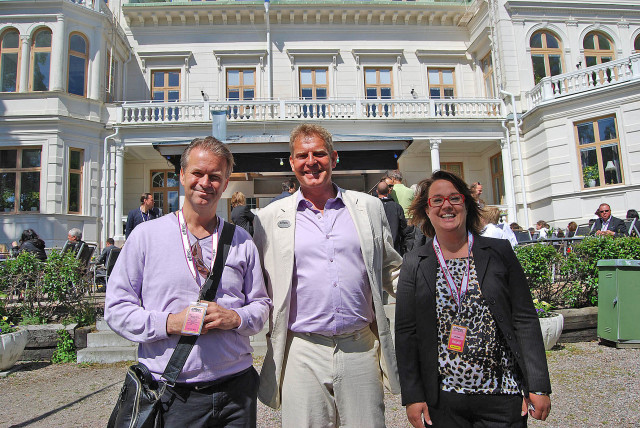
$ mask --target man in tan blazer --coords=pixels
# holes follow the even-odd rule
[[[382,288],[394,295],[392,283],[402,262],[401,256],[395,252],[387,219],[381,202],[368,194],[338,188],[330,178],[338,156],[333,146],[331,133],[319,126],[304,124],[293,130],[290,139],[290,164],[300,184],[300,190],[290,197],[274,202],[259,212],[254,222],[254,240],[259,250],[269,294],[273,301],[267,352],[261,373],[259,400],[274,408],[282,407],[282,427],[319,427],[350,426],[384,427],[383,384],[394,393],[399,393],[397,367],[389,324],[383,309]]]

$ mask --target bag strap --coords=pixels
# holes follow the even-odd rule
[[[225,221],[218,244],[217,251],[217,256],[212,270],[201,291],[200,300],[214,301],[234,235],[236,226]],[[168,385],[174,385],[198,337],[197,335],[194,336],[181,336],[162,376]]]

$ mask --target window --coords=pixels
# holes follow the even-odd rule
[[[40,183],[41,147],[24,147],[22,148],[4,148],[0,149],[0,212],[6,212],[13,213],[18,211],[25,212],[38,212],[40,209]]]
[[[493,204],[501,205],[505,203],[505,192],[502,154],[498,153],[490,158],[490,165],[492,186],[493,196]]]
[[[4,32],[0,37],[0,92],[16,92],[18,89],[20,61],[20,40],[18,30],[11,29]]]
[[[640,35],[638,35],[635,40],[634,43],[634,50],[636,53],[640,52]]]
[[[441,170],[451,172],[455,174],[464,179],[463,170],[463,163],[461,162],[441,162],[440,164],[440,168]]]
[[[152,71],[152,100],[155,102],[177,102],[180,98],[180,70],[169,70],[167,71]],[[154,109],[154,120],[179,120],[179,115],[178,108],[172,107],[159,107]]]
[[[364,71],[365,77],[364,81],[365,85],[365,99],[391,99],[393,95],[392,82],[392,72],[391,68],[365,68]],[[366,106],[367,110],[366,112],[367,116],[388,116],[392,113],[390,104],[381,104],[373,103]]]
[[[492,98],[495,96],[494,89],[495,86],[494,81],[492,60],[491,53],[488,53],[481,61],[481,66],[483,74],[483,79],[485,91],[486,98]]]
[[[227,100],[232,101],[253,100],[255,97],[256,88],[255,77],[255,69],[227,69]],[[229,108],[228,115],[231,118],[236,118],[250,115],[252,110],[251,106],[240,107],[236,105]]]
[[[562,62],[562,47],[557,37],[548,31],[538,31],[532,35],[530,42],[532,62],[534,75],[534,83],[537,84],[543,78],[547,76],[553,76],[561,74],[563,69]]]
[[[68,213],[81,213],[81,202],[82,180],[82,175],[84,159],[84,154],[82,149],[70,149],[69,156],[69,177],[68,200]]]
[[[612,61],[615,57],[613,44],[610,38],[603,34],[596,32],[590,32],[585,38],[583,42],[585,62],[587,67]]]
[[[34,35],[31,47],[31,71],[30,90],[35,91],[48,91],[49,89],[50,68],[51,56],[51,31],[47,29],[40,30]]]
[[[300,78],[300,98],[304,100],[326,100],[328,97],[328,73],[326,68],[302,68],[299,70]],[[304,117],[325,117],[328,107],[324,104],[304,104],[299,114]]]
[[[588,188],[623,183],[623,177],[619,152],[619,143],[616,116],[608,116],[575,124],[575,134],[581,163],[582,181],[583,188]]]
[[[86,82],[88,59],[88,43],[84,36],[77,34],[71,34],[69,41],[69,52],[68,75],[68,92],[75,95],[86,96]]]
[[[455,90],[454,69],[429,69],[428,71],[429,90],[430,98],[441,99],[445,98],[449,99],[455,97]]]
[[[177,211],[179,208],[179,175],[173,170],[158,170],[154,171],[151,171],[151,192],[153,195],[155,207],[161,209],[163,213],[168,213]]]

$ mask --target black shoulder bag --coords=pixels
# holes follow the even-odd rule
[[[116,404],[108,421],[107,428],[151,428],[159,425],[159,415],[160,399],[164,393],[167,385],[173,387],[196,341],[199,336],[181,336],[179,341],[165,369],[160,382],[155,382],[148,368],[140,362],[129,367]],[[214,266],[200,293],[200,300],[214,301],[235,230],[235,225],[225,222],[224,223],[217,249],[217,254],[221,256],[216,258]]]

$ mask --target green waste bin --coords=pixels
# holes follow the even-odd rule
[[[597,334],[602,342],[619,347],[629,347],[640,348],[640,260],[627,260],[615,259],[613,260],[601,260],[597,263],[599,270],[598,307],[598,315]]]

